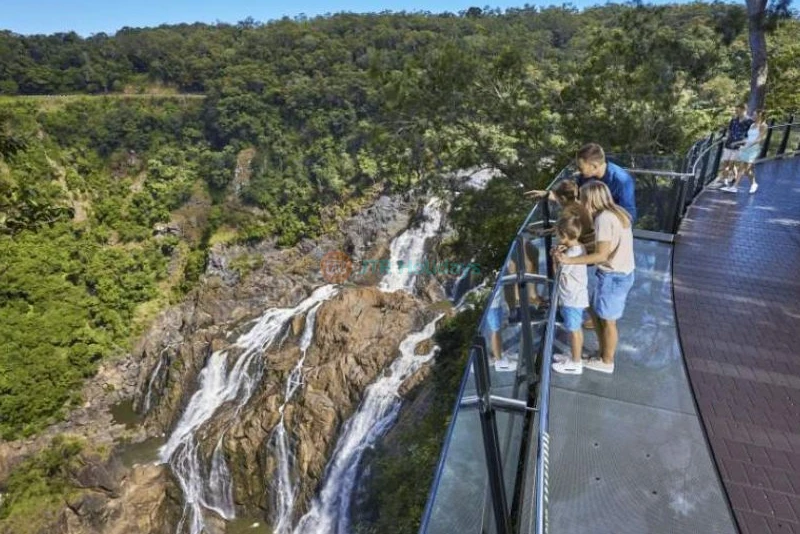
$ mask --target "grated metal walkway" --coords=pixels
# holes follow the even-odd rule
[[[675,248],[674,273],[675,304],[680,337],[693,387],[715,459],[741,531],[750,534],[800,534],[800,159],[762,163],[757,168],[760,188],[757,194],[704,191],[695,201],[681,227]]]

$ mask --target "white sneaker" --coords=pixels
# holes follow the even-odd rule
[[[583,368],[583,362],[574,362],[571,360],[566,360],[568,361],[557,362],[552,365],[553,371],[563,374],[579,375],[582,374]]]
[[[570,356],[565,354],[560,353],[557,353],[553,354],[553,362],[556,363],[562,363],[570,360],[571,358]]]
[[[497,372],[511,372],[516,371],[517,367],[517,361],[511,360],[506,357],[494,360],[494,367]]]
[[[553,356],[553,363],[557,363],[569,361],[573,358],[569,355],[561,353],[555,353]],[[583,360],[586,360],[593,356],[584,352],[581,356]]]
[[[614,373],[614,363],[609,364],[605,363],[599,358],[593,358],[589,360],[583,365],[589,369],[608,374]]]
[[[749,191],[750,194],[755,194],[758,189],[758,185],[757,183],[753,183],[750,188]]]

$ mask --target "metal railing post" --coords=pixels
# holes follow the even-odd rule
[[[674,209],[672,210],[670,223],[671,224],[667,227],[671,229],[671,233],[676,234],[680,225],[681,220],[686,208],[686,196],[687,187],[685,178],[673,181],[673,188],[677,188],[677,190],[672,196],[678,199]]]
[[[490,494],[494,512],[497,534],[511,534],[505,486],[504,482],[496,417],[495,411],[492,406],[490,395],[490,378],[484,336],[475,336],[473,350],[478,351],[475,360],[475,376],[477,393],[480,400],[479,410],[488,474]]]
[[[554,270],[552,256],[550,255],[550,251],[553,245],[552,236],[549,231],[544,237],[545,245],[546,263],[547,277],[552,280],[554,276]],[[552,228],[551,219],[549,200],[549,196],[547,196],[542,200],[543,204],[543,218],[544,228],[548,230]]]
[[[705,185],[706,183],[706,174],[710,157],[711,152],[710,150],[706,150],[702,157],[702,162],[700,170],[699,180]],[[711,146],[710,142],[707,148]],[[713,134],[711,139],[713,140]]]
[[[789,117],[786,125],[783,137],[779,146],[776,156],[782,156],[785,152],[790,134],[791,129],[793,124],[794,117],[793,115]]]
[[[760,155],[759,153],[759,159],[762,159],[766,157],[768,152],[771,140],[773,129],[775,122],[774,118],[769,121],[767,133]]]
[[[528,373],[529,381],[533,378],[534,371],[532,351],[533,353],[533,343],[530,326],[531,322],[527,282],[525,280],[526,267],[525,266],[525,237],[519,233],[516,238],[517,248],[516,260],[517,266],[517,285],[519,293],[519,301],[522,327],[521,331],[522,337],[522,353]]]
[[[723,151],[724,143],[724,135],[719,141],[719,145],[716,152],[714,159],[712,177],[716,178],[719,171],[719,168]],[[705,183],[702,185],[705,186]]]
[[[556,313],[558,304],[558,286],[554,285],[551,295],[551,307],[548,314],[548,320],[544,338],[542,358],[542,375],[539,387],[540,395],[540,401],[538,405],[539,415],[539,432],[537,438],[537,451],[534,490],[535,509],[534,534],[546,534],[549,530],[549,448],[550,444],[549,423],[551,366],[555,330]]]

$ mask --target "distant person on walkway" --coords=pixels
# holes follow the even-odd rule
[[[759,157],[761,152],[763,143],[766,137],[768,129],[766,123],[764,111],[759,110],[754,113],[753,121],[748,130],[744,144],[738,153],[738,160],[743,167],[735,178],[731,186],[721,188],[721,190],[734,193],[738,192],[738,184],[744,176],[748,176],[750,180],[751,184],[749,191],[752,195],[758,190],[758,184],[756,181],[754,164]]]
[[[561,272],[558,281],[559,310],[564,328],[570,333],[571,357],[559,353],[554,356],[553,370],[558,373],[578,375],[583,371],[582,355],[584,338],[582,329],[583,315],[589,304],[588,295],[588,281],[587,268],[585,264],[566,264],[561,267]],[[579,241],[582,234],[582,225],[580,219],[574,216],[561,217],[556,225],[556,234],[559,240],[558,251],[566,257],[572,258],[586,255],[586,247]]]
[[[593,179],[580,188],[580,199],[594,220],[595,240],[595,251],[590,254],[575,257],[571,257],[562,252],[557,252],[555,257],[562,265],[585,264],[597,264],[596,274],[597,280],[591,303],[592,313],[596,315],[595,323],[600,349],[600,358],[592,358],[583,365],[589,369],[606,373],[614,373],[614,359],[618,342],[617,320],[622,317],[628,293],[633,286],[635,265],[633,248],[632,219],[628,211],[617,205],[613,200],[610,190],[603,182]]]
[[[576,162],[580,175],[577,182],[580,187],[594,180],[601,182],[607,186],[614,202],[617,206],[623,208],[628,214],[634,223],[637,218],[637,212],[635,200],[635,182],[632,176],[620,166],[606,160],[603,148],[595,143],[589,143],[580,148],[576,157]]]
[[[748,131],[752,123],[751,119],[746,114],[746,108],[744,104],[738,104],[734,110],[734,116],[728,124],[727,133],[727,138],[723,148],[723,152],[721,160],[722,164],[720,175],[710,186],[713,187],[728,186],[739,178],[740,171],[739,158],[739,151],[745,143]]]

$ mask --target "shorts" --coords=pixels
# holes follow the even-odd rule
[[[490,307],[486,315],[487,326],[492,332],[496,332],[500,331],[502,323],[503,317],[503,311],[502,307],[498,306],[493,306],[495,307]]]
[[[573,332],[581,330],[582,326],[584,308],[564,306],[560,306],[559,310],[563,323],[564,328],[569,332]]]
[[[738,156],[739,161],[746,163],[754,163],[759,157],[761,152],[761,148],[760,144],[755,144],[739,151]]]
[[[723,153],[721,158],[721,162],[730,161],[734,162],[739,161],[738,155],[739,151],[738,149],[734,150],[734,149],[723,148]]]
[[[626,299],[629,292],[633,285],[634,279],[634,272],[626,274],[615,272],[609,272],[598,269],[596,275],[596,287],[592,299],[592,306],[594,310],[601,319],[608,320],[616,320],[622,317],[625,307]]]

